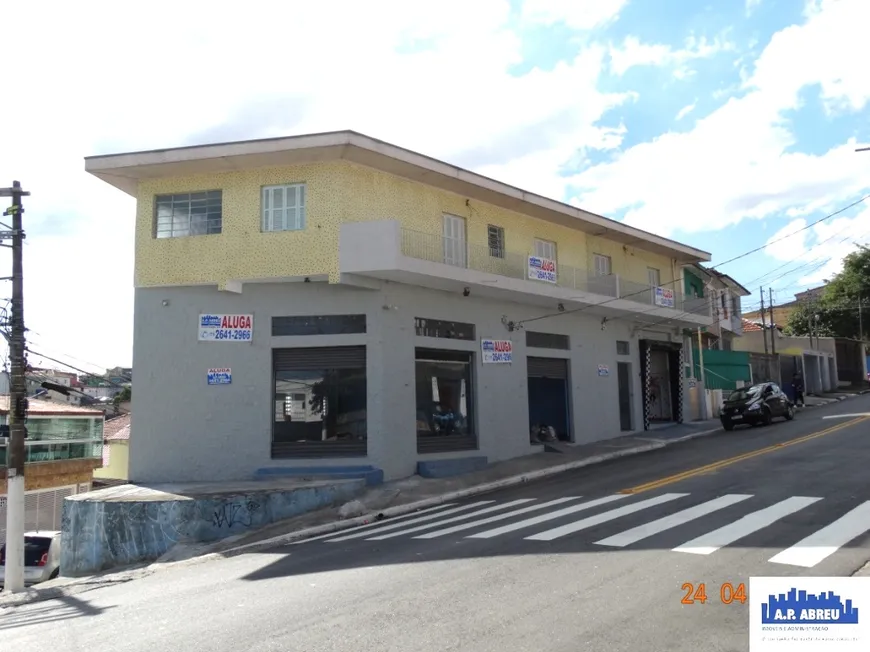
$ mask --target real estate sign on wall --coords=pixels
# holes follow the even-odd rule
[[[232,375],[231,368],[209,368],[207,374],[207,381],[209,385],[214,385],[231,384],[232,380]]]
[[[218,341],[251,342],[253,331],[253,315],[247,314],[201,314],[199,319],[198,340],[203,341]]]
[[[512,342],[507,340],[481,339],[482,362],[485,364],[502,363],[512,363]]]
[[[673,290],[660,287],[655,287],[655,304],[662,307],[675,308],[675,295]]]
[[[555,261],[545,258],[534,256],[528,256],[528,279],[543,281],[555,284],[557,281],[557,273]]]

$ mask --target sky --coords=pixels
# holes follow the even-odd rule
[[[84,156],[350,128],[711,252],[714,266],[771,242],[764,250],[718,267],[752,290],[743,311],[757,308],[760,287],[773,287],[778,304],[836,274],[845,254],[870,240],[870,199],[810,228],[805,226],[870,194],[870,152],[855,153],[857,147],[870,146],[869,2],[865,0],[473,0],[429,2],[328,0],[243,3],[155,0],[121,12],[116,2],[35,0],[4,9],[4,100],[0,107],[0,188],[18,179],[31,194],[25,201],[25,313],[30,349],[92,372],[132,364],[135,200],[84,172]],[[0,298],[12,296],[9,282],[1,281]],[[2,249],[0,268],[9,269],[8,249]]]

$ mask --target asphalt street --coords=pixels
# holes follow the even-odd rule
[[[132,582],[0,612],[2,650],[149,652],[155,649],[202,651],[363,651],[574,652],[578,650],[708,652],[748,650],[748,589],[750,576],[847,576],[870,560],[870,485],[865,476],[870,462],[870,394],[800,413],[794,421],[718,434],[651,453],[609,463],[262,552],[166,570]],[[702,585],[708,601],[688,603]]]

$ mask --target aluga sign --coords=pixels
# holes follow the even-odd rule
[[[253,315],[247,314],[200,314],[198,337],[199,341],[229,341],[252,342]]]

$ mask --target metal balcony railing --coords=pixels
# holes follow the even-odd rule
[[[402,228],[401,253],[411,258],[449,265],[522,280],[528,280],[528,254],[508,251],[470,243],[464,240]],[[631,281],[614,274],[602,276],[588,270],[560,264],[556,268],[557,286],[614,298],[621,298],[653,307],[670,307],[676,310],[694,312],[702,306],[709,312],[709,301],[697,298],[698,305],[686,303],[694,300],[684,298],[681,292],[673,292],[673,306],[667,306],[655,301],[656,289],[648,284]],[[708,314],[700,310],[697,314]]]

